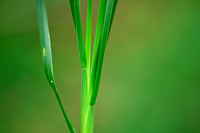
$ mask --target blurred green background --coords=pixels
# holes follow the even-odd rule
[[[119,0],[114,22],[106,51],[101,83],[96,107],[95,118],[95,133],[200,133],[200,1],[194,0]],[[42,64],[36,12],[35,0],[1,0],[0,3],[0,133],[64,133],[69,132],[55,97],[45,77]],[[80,132],[80,100],[81,72],[77,47],[75,30],[73,24],[68,0],[46,0],[52,45],[54,68],[55,76],[60,94],[68,114],[78,132]],[[99,1],[93,0],[93,34],[95,30]],[[82,16],[84,31],[86,18],[87,0],[82,0]]]

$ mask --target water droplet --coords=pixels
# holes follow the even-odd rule
[[[53,83],[53,81],[50,82]]]

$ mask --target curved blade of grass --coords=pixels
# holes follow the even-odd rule
[[[79,54],[81,65],[82,68],[86,68],[87,67],[86,54],[84,42],[84,39],[83,34],[81,21],[80,8],[80,0],[70,0],[70,4],[72,15],[76,30],[78,43],[78,48]]]
[[[76,28],[75,15],[74,4],[74,0],[73,0],[68,1],[70,2],[70,6],[73,20],[73,21]]]
[[[47,78],[49,83],[50,83],[52,88],[55,88],[55,85],[53,71],[52,59],[51,48],[50,38],[48,24],[46,12],[46,8],[45,5],[44,0],[36,0],[37,4],[37,11],[38,21],[40,37],[42,52],[42,56],[43,64],[45,72]]]
[[[51,46],[49,31],[48,25],[47,14],[46,10],[45,1],[43,0],[36,0],[37,13],[38,19],[39,31],[41,44],[42,52],[42,56],[43,64],[46,76],[51,87],[53,89],[57,99],[60,107],[65,119],[71,133],[75,133],[75,130],[72,125],[65,111],[58,93],[55,82],[54,78],[53,67],[52,59]]]
[[[105,17],[104,22],[102,34],[100,43],[99,52],[98,61],[96,69],[96,73],[94,83],[93,89],[92,96],[90,104],[93,107],[96,102],[96,100],[98,92],[100,80],[101,74],[103,63],[104,56],[105,50],[109,35],[111,27],[112,21],[113,21],[114,13],[116,8],[117,2],[119,0],[109,0],[107,1]]]

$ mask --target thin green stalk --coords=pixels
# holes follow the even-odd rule
[[[88,69],[87,74],[88,83],[89,85],[90,77],[90,68],[91,52],[91,38],[92,22],[92,0],[88,0],[88,5],[87,18],[86,33],[86,51],[87,67],[87,71]]]
[[[84,133],[93,133],[94,123],[94,107],[89,105],[91,104],[88,102],[88,106],[87,119],[86,132]]]
[[[82,91],[81,95],[82,93],[81,99],[82,97],[81,102],[81,132],[84,133],[93,133],[93,128],[94,122],[93,124],[94,120],[93,120],[94,118],[94,111],[93,107],[90,106],[90,100],[88,96],[89,92],[88,94],[88,86],[87,73],[87,69],[82,69]]]
[[[92,107],[90,107],[90,100],[88,95],[89,93],[90,66],[90,60],[91,42],[91,0],[88,1],[88,11],[86,35],[86,46],[84,46],[84,42],[82,29],[80,11],[80,0],[70,0],[70,4],[72,13],[72,15],[74,22],[77,34],[79,51],[80,58],[82,69],[82,85],[81,108],[81,132],[84,133],[92,133],[93,131],[94,112]]]
[[[69,118],[66,113],[66,111],[65,111],[58,93],[55,82],[54,77],[53,68],[52,55],[51,48],[51,44],[49,30],[47,17],[47,13],[45,4],[45,0],[36,0],[37,13],[38,19],[39,30],[40,38],[42,53],[42,59],[45,72],[47,79],[56,96],[58,102],[65,119],[69,129],[71,133],[75,133],[75,129],[73,127],[72,123],[71,123]]]
[[[87,77],[87,69],[82,69],[82,87],[81,91],[82,89],[81,96],[81,132],[84,133],[86,132],[86,127],[87,119],[86,115],[87,111],[87,105],[88,107],[87,103],[88,101],[87,97],[88,99],[88,95],[87,84],[88,84]]]
[[[56,88],[55,87],[54,92],[55,94],[60,107],[66,122],[68,126],[71,133],[75,133],[75,130],[73,126],[72,127],[72,123],[71,123],[69,118],[66,113],[62,103],[60,97]]]
[[[87,68],[84,70],[82,70],[82,84],[86,84],[82,86],[82,110],[81,117],[82,121],[81,126],[81,132],[84,133],[93,133],[94,121],[94,108],[90,106],[89,90],[90,78],[90,69],[91,51],[91,40],[92,16],[92,0],[88,0],[88,6],[87,17],[86,34],[86,50]]]

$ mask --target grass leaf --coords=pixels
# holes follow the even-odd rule
[[[98,59],[99,53],[99,47],[102,34],[102,32],[104,20],[106,8],[107,0],[101,0],[99,10],[98,18],[97,22],[96,31],[94,43],[94,45],[92,59],[91,73],[90,82],[90,98],[93,92],[93,86],[95,79],[96,72]]]
[[[45,4],[45,0],[36,0],[37,13],[38,19],[39,31],[41,44],[42,52],[42,56],[43,64],[46,75],[46,76],[51,87],[53,89],[57,99],[60,107],[65,119],[71,133],[75,133],[75,130],[72,125],[65,111],[58,93],[55,82],[54,78],[53,67],[52,59],[51,44],[49,30],[48,26],[47,13]]]
[[[79,54],[81,65],[82,68],[86,68],[87,66],[86,54],[84,40],[83,34],[81,21],[80,8],[80,0],[70,0],[70,4],[72,15],[74,22],[76,30],[78,43],[78,48]]]
[[[49,32],[47,16],[45,4],[44,0],[36,0],[37,4],[37,9],[38,23],[39,27],[40,39],[42,51],[42,56],[43,64],[46,76],[48,80],[48,81],[53,89],[55,89],[56,88],[54,79],[53,68],[52,60],[51,45]]]
[[[96,73],[95,75],[93,89],[92,96],[90,104],[92,107],[96,102],[96,100],[98,92],[100,80],[101,74],[103,63],[104,55],[110,31],[112,22],[113,20],[114,15],[117,3],[118,0],[107,0],[106,10],[105,15],[103,27],[101,39],[100,44],[98,57],[98,61],[96,69]]]
[[[110,32],[112,25],[115,13],[118,1],[119,0],[114,0],[112,12],[111,20],[110,24],[109,35],[110,33]]]
[[[69,3],[70,1],[70,6],[73,20],[75,26],[76,26],[75,17],[74,2],[74,0],[70,0]]]

